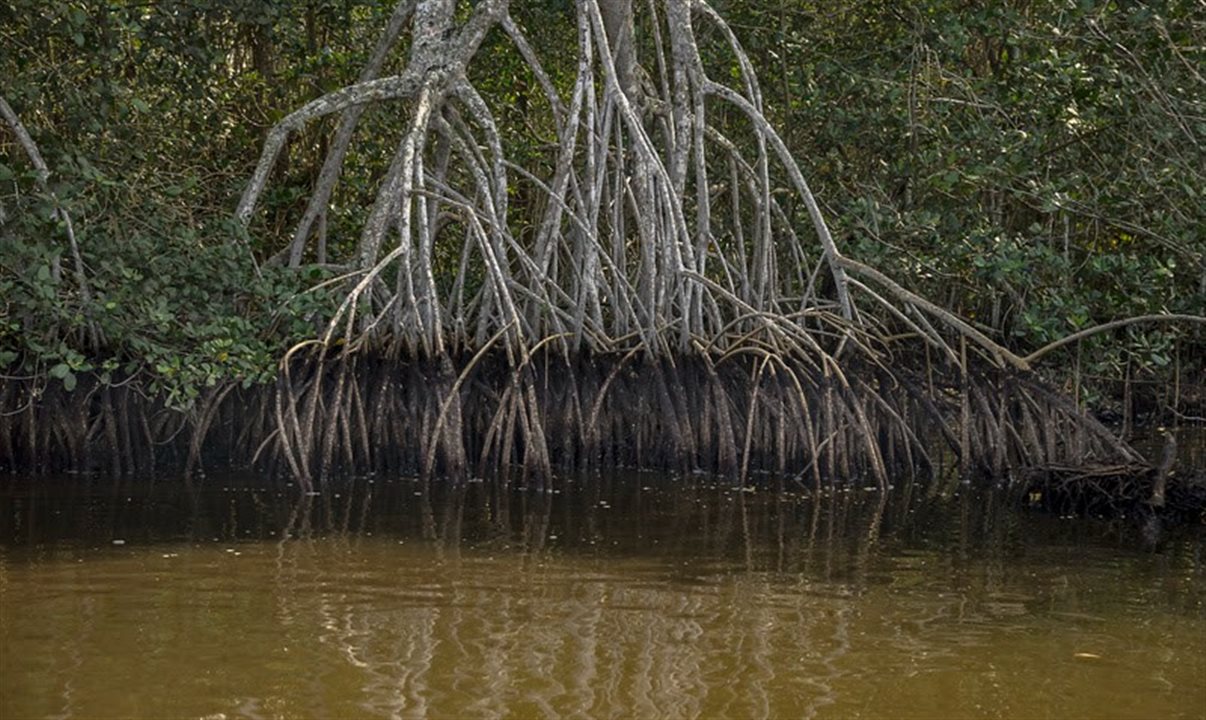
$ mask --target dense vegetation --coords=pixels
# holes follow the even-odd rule
[[[980,323],[1013,348],[1032,348],[1083,327],[1129,315],[1170,311],[1202,314],[1206,306],[1206,205],[1203,144],[1206,140],[1206,18],[1197,2],[1013,2],[977,4],[885,2],[796,10],[791,2],[747,14],[748,46],[760,49],[771,106],[801,152],[852,252]],[[1086,341],[1081,351],[1088,373],[1103,379],[1131,375],[1165,383],[1178,354],[1201,379],[1202,331],[1168,326],[1128,330]],[[1065,369],[1077,361],[1075,349],[1062,356]]]
[[[44,154],[51,176],[44,186],[8,127],[0,132],[0,363],[6,376],[73,390],[83,375],[104,385],[133,383],[171,407],[189,408],[211,387],[272,382],[285,350],[320,333],[341,302],[339,277],[355,259],[367,212],[408,116],[388,104],[370,106],[344,163],[341,181],[302,253],[291,242],[332,141],[337,115],[309,124],[289,139],[249,227],[232,217],[270,127],[308,100],[354,82],[368,61],[392,7],[354,0],[164,0],[160,2],[17,0],[0,9],[0,90]],[[973,322],[975,327],[1021,356],[1078,329],[1128,316],[1166,313],[1201,314],[1206,306],[1206,192],[1202,146],[1206,138],[1206,20],[1198,3],[1011,2],[976,5],[928,0],[911,4],[718,2],[760,72],[766,112],[807,174],[844,252]],[[1047,360],[1048,371],[1097,407],[1116,404],[1116,382],[1136,379],[1179,414],[1200,413],[1206,343],[1200,326],[1166,323],[1122,328],[1069,346]],[[512,158],[528,168],[551,162],[558,137],[537,79],[513,44],[495,30],[467,71],[493,110]],[[575,41],[574,2],[516,2],[511,12],[541,54],[554,87],[568,94],[578,66],[571,50]],[[700,30],[700,51],[713,78],[740,78],[719,33]],[[539,208],[544,201],[521,177],[508,190],[511,206]],[[435,284],[457,283],[457,253],[437,250]],[[536,236],[535,211],[512,215],[534,225],[510,229],[524,243]],[[747,119],[722,111],[710,121],[740,132]],[[406,59],[401,51],[386,59],[385,72],[396,72]],[[638,16],[638,43],[653,41]],[[787,218],[804,215],[785,196]]]

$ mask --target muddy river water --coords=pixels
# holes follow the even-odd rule
[[[501,487],[484,482],[426,485],[410,478],[363,478],[330,484],[311,496],[286,483],[246,477],[109,481],[96,478],[0,478],[0,718],[818,718],[1206,718],[1206,541],[1200,533],[1176,533],[1158,547],[1145,546],[1129,522],[1074,521],[1030,511],[1008,493],[956,491],[943,498],[923,488],[898,488],[887,496],[864,488],[812,497],[802,487],[735,487],[708,478],[634,474],[557,480],[550,488]]]

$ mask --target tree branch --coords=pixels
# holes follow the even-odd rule
[[[0,113],[12,130],[35,169],[38,184],[53,202],[55,215],[63,221],[73,259],[75,273],[82,297],[87,304],[91,305],[92,297],[73,224],[70,215],[57,196],[49,186],[50,171],[34,141],[11,106],[4,97],[0,95]],[[89,320],[88,326],[94,343],[97,341],[95,328]]]
[[[1031,363],[1057,349],[1066,345],[1100,333],[1135,324],[1150,322],[1168,322],[1166,321],[1206,324],[1206,317],[1193,315],[1179,314],[1159,314],[1136,316],[1109,322],[1082,330],[1048,344],[1023,358],[1024,362]]]

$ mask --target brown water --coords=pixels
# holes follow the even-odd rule
[[[1139,547],[1130,527],[1061,520],[1020,511],[1004,496],[971,493],[943,500],[915,491],[841,493],[814,501],[801,493],[742,492],[704,480],[635,476],[557,483],[558,492],[505,491],[488,484],[425,488],[412,480],[348,482],[307,498],[290,486],[212,479],[186,493],[180,481],[161,479],[153,486],[76,478],[49,482],[0,481],[0,718],[348,718],[352,717],[519,718],[1203,718],[1206,710],[1206,542],[1194,533],[1175,537],[1157,549]]]

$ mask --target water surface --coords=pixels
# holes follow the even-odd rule
[[[1069,521],[1024,511],[1003,494],[963,492],[942,500],[919,487],[881,494],[860,489],[812,498],[800,488],[744,490],[701,478],[631,475],[558,481],[552,489],[503,489],[489,483],[426,486],[409,478],[347,480],[308,497],[290,485],[245,478],[210,478],[189,488],[173,477],[151,483],[77,478],[0,481],[0,718],[578,717],[583,718],[1206,718],[1206,563],[1201,535],[1183,534],[1154,549],[1140,546],[1130,525]]]

